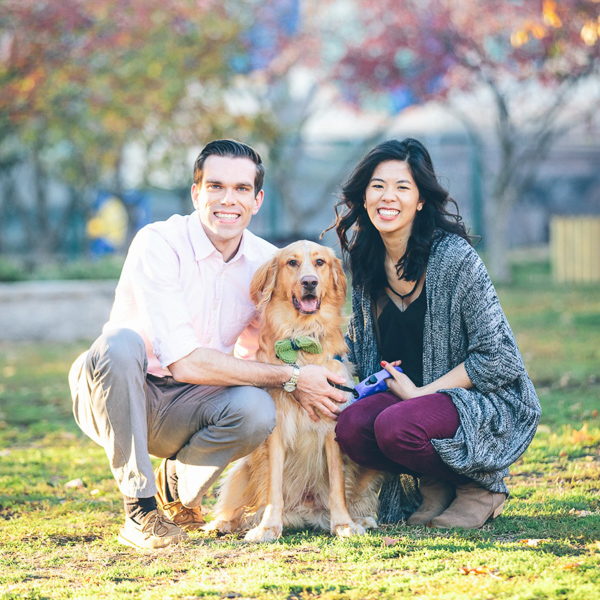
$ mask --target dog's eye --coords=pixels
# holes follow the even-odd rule
[[[297,267],[299,263],[298,262],[298,261],[294,259],[290,259],[287,264],[292,267]]]
[[[323,266],[325,263],[326,262],[322,259],[317,259],[315,262],[316,265],[319,266]]]

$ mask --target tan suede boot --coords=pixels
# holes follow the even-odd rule
[[[418,509],[406,520],[406,524],[410,526],[425,525],[433,518],[438,516],[447,509],[455,498],[454,487],[450,482],[427,476],[420,477],[419,487],[422,498],[422,502]]]
[[[481,528],[489,518],[495,518],[501,514],[506,498],[505,493],[493,493],[475,482],[456,486],[456,500],[440,515],[431,520],[431,526],[439,528],[451,528],[456,527],[474,529]]]

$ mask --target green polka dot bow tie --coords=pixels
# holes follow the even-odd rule
[[[275,349],[276,355],[279,359],[288,364],[296,363],[298,351],[302,350],[302,351],[314,354],[319,354],[323,351],[320,343],[309,337],[301,336],[294,339],[289,338],[277,341],[275,344]]]

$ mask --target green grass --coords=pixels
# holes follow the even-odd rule
[[[261,599],[340,598],[549,599],[587,600],[600,599],[600,383],[597,373],[600,362],[600,287],[554,286],[544,265],[529,265],[516,271],[515,285],[497,290],[544,406],[541,425],[531,447],[512,469],[508,482],[512,495],[502,516],[479,531],[441,531],[389,526],[363,537],[344,541],[306,531],[287,531],[277,544],[248,546],[240,536],[195,535],[183,546],[154,553],[140,553],[117,544],[116,536],[122,521],[121,502],[102,450],[80,433],[71,416],[66,372],[83,345],[0,345],[0,598],[257,598]],[[78,477],[84,481],[84,489],[66,489],[63,484]]]

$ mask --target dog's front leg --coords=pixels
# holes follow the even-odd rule
[[[329,494],[330,522],[331,523],[330,530],[331,534],[340,537],[349,537],[356,534],[363,535],[366,531],[362,526],[354,522],[350,516],[347,508],[345,494],[345,486],[342,455],[338,444],[335,440],[335,433],[333,430],[327,435],[326,442],[326,452],[328,467],[330,489]]]
[[[285,451],[277,425],[267,440],[268,481],[267,498],[267,503],[260,525],[248,531],[245,537],[245,541],[256,542],[268,542],[277,540],[282,532],[283,523],[282,519],[283,511],[283,471],[285,456]]]

